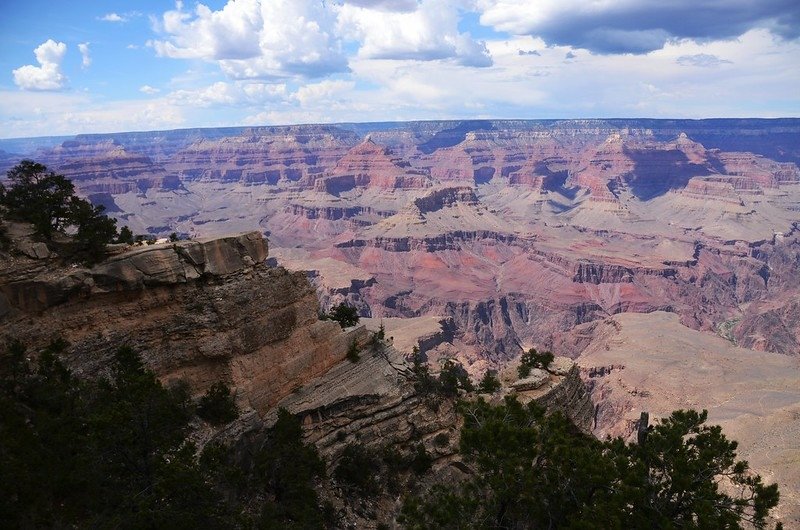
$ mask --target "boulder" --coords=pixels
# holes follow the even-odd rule
[[[511,385],[515,391],[520,392],[535,390],[539,388],[550,380],[550,374],[544,370],[535,368],[531,370],[529,376],[517,381]]]

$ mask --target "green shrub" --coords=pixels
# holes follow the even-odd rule
[[[351,342],[346,355],[347,360],[353,363],[357,363],[360,359],[359,351],[360,351],[356,342],[354,338]]]
[[[540,353],[534,348],[532,348],[521,356],[520,366],[518,368],[518,374],[521,379],[529,376],[533,368],[547,369],[554,359],[554,354],[548,351]]]
[[[379,490],[379,485],[377,478],[380,465],[376,456],[362,445],[353,443],[346,447],[333,473],[334,478],[345,486],[365,496],[371,496],[377,494]]]
[[[416,447],[411,456],[410,463],[410,469],[417,475],[421,475],[431,469],[433,459],[426,450],[423,444],[419,443]]]
[[[11,244],[11,240],[7,233],[7,229],[4,225],[0,224],[0,250],[6,251],[10,248]]]
[[[457,484],[439,483],[421,497],[406,497],[398,522],[410,529],[447,528],[479,529],[488,528],[627,528],[635,529],[702,528],[765,528],[767,516],[780,500],[777,485],[765,485],[760,476],[750,473],[746,462],[736,460],[737,443],[726,439],[719,426],[706,426],[707,412],[677,411],[651,428],[645,442],[627,444],[621,439],[602,441],[582,433],[560,413],[549,414],[534,402],[524,405],[509,397],[502,405],[494,406],[480,400],[459,405],[464,419],[459,448],[460,455],[473,471],[470,477]],[[721,481],[734,487],[719,488]]]
[[[501,388],[501,384],[494,371],[489,370],[485,374],[481,380],[478,386],[478,392],[486,394],[492,394],[496,392]]]
[[[217,382],[212,385],[200,400],[197,411],[198,416],[215,425],[219,425],[228,423],[234,420],[238,417],[239,413],[237,406],[228,386],[222,382]]]
[[[469,392],[473,391],[474,387],[466,371],[461,364],[448,359],[443,365],[439,377],[439,389],[442,394],[449,397],[453,397],[457,395],[459,388]]]
[[[354,307],[350,306],[343,302],[336,306],[332,307],[327,316],[330,319],[338,322],[343,329],[358,324],[360,318],[357,309]]]
[[[119,230],[119,234],[117,238],[117,243],[121,243],[132,244],[134,243],[134,237],[132,232],[128,226],[124,226]]]
[[[11,188],[0,187],[0,205],[4,207],[6,216],[11,219],[31,223],[39,236],[48,240],[52,238],[54,232],[66,232],[68,228],[75,230],[73,245],[82,258],[91,263],[97,261],[103,256],[106,245],[116,238],[116,220],[108,217],[104,214],[105,206],[96,206],[74,194],[74,186],[70,180],[49,170],[44,165],[28,160],[23,160],[6,173],[12,184]]]

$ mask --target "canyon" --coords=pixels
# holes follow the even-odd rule
[[[136,233],[162,237],[174,232],[190,240],[171,246],[146,247],[92,271],[48,279],[39,268],[48,253],[29,241],[22,275],[4,279],[2,311],[39,312],[65,329],[80,369],[90,371],[119,337],[147,346],[160,377],[192,379],[200,390],[219,377],[241,389],[253,411],[265,413],[282,400],[324,426],[333,423],[307,389],[291,394],[298,377],[305,384],[334,370],[351,340],[365,340],[366,330],[342,333],[330,322],[316,320],[317,299],[324,310],[343,301],[356,307],[372,329],[384,322],[397,352],[370,361],[388,382],[394,377],[390,367],[417,345],[432,363],[455,357],[476,379],[488,369],[509,370],[521,352],[533,346],[575,359],[597,407],[588,426],[598,435],[632,436],[641,409],[660,417],[677,407],[705,408],[742,442],[742,450],[759,472],[779,482],[789,501],[781,507],[788,522],[800,518],[800,477],[789,472],[800,456],[797,433],[800,416],[800,119],[740,120],[500,120],[311,125],[123,133],[34,140],[0,140],[3,171],[24,157],[33,159],[72,179],[78,191]],[[393,419],[409,404],[408,390],[385,384],[381,399]],[[21,318],[14,328],[35,342],[39,327]],[[125,318],[145,312],[143,329],[126,329]],[[336,448],[334,430],[319,429],[322,444]],[[376,432],[408,429],[388,421],[368,428]],[[270,323],[249,309],[260,305],[268,309]],[[277,371],[286,377],[267,381],[257,375]],[[311,352],[302,367],[293,362],[300,351]],[[166,329],[171,340],[160,345],[154,337]],[[359,376],[331,373],[334,380],[359,380]],[[105,333],[90,323],[113,322]],[[106,300],[95,309],[93,292]],[[69,311],[78,302],[89,312]]]

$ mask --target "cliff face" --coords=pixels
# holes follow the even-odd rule
[[[90,269],[59,266],[57,256],[39,260],[24,255],[5,259],[1,267],[0,334],[18,339],[34,349],[59,336],[71,343],[66,355],[67,364],[82,374],[101,373],[110,355],[121,345],[133,346],[162,380],[185,379],[195,392],[201,392],[215,381],[223,380],[235,388],[242,403],[262,412],[311,379],[322,374],[344,358],[351,340],[364,340],[364,329],[344,334],[335,322],[318,320],[316,294],[303,274],[264,266],[268,245],[259,233],[247,233],[238,236],[149,246],[126,251]]]

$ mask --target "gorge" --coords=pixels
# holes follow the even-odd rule
[[[800,119],[773,120],[584,120],[425,122],[286,126],[85,135],[52,141],[1,140],[3,172],[23,158],[33,158],[71,179],[79,192],[136,233],[164,237],[174,232],[191,240],[139,249],[111,258],[90,271],[46,272],[48,258],[20,227],[20,257],[3,271],[4,330],[39,348],[52,338],[41,329],[58,330],[70,343],[74,370],[97,371],[120,339],[148,352],[145,361],[164,380],[187,378],[198,393],[220,378],[236,389],[254,419],[268,416],[279,402],[321,426],[314,439],[335,454],[343,450],[335,434],[343,422],[383,440],[388,432],[409,432],[412,428],[396,418],[415,418],[430,446],[435,435],[455,428],[446,410],[434,419],[416,409],[408,387],[397,386],[393,370],[417,345],[433,366],[448,358],[458,360],[477,381],[486,370],[514,370],[519,354],[533,346],[576,360],[569,385],[582,376],[596,407],[590,412],[582,398],[566,408],[597,435],[633,436],[641,409],[663,416],[675,408],[704,408],[742,441],[741,452],[762,475],[781,484],[781,515],[791,522],[800,517],[800,444]],[[358,368],[384,374],[383,379],[339,369],[351,341],[366,342],[368,333],[364,327],[342,333],[334,322],[317,320],[317,299],[323,311],[343,301],[355,307],[374,331],[383,322],[395,348]],[[366,421],[376,407],[386,413],[385,423]],[[359,388],[356,382],[368,387],[342,396],[338,388]]]

